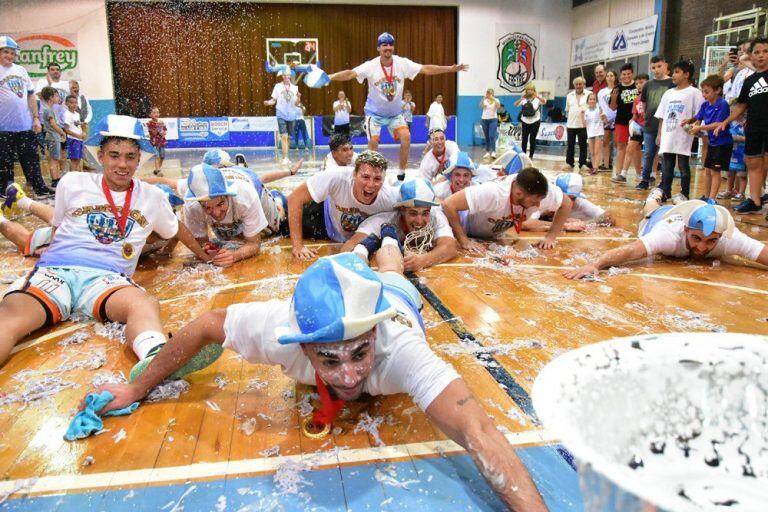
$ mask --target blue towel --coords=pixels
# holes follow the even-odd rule
[[[101,418],[97,413],[113,400],[114,396],[108,391],[103,391],[100,393],[91,393],[86,396],[85,401],[86,405],[84,409],[76,414],[71,423],[64,437],[65,440],[72,441],[85,438],[103,429],[103,422]],[[129,406],[121,409],[109,411],[103,416],[111,416],[128,415],[135,411],[139,406],[139,402],[135,402]]]

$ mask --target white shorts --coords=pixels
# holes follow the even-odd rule
[[[386,127],[394,139],[398,140],[403,130],[409,131],[407,124],[402,115],[398,115],[392,117],[370,116],[366,116],[365,121],[365,127],[366,133],[369,139],[375,138],[379,138],[382,127]]]

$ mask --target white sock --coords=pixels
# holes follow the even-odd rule
[[[141,360],[145,359],[150,351],[157,346],[166,343],[166,338],[161,332],[155,331],[144,331],[135,337],[132,343],[133,349],[138,358]]]
[[[7,218],[5,218],[3,214],[0,211],[0,225],[4,223],[9,222]]]
[[[18,199],[16,203],[18,207],[26,211],[28,211],[32,205],[33,204],[33,200],[26,196],[19,199]]]
[[[390,237],[384,237],[382,241],[382,247],[384,247],[390,245],[395,247],[399,249],[398,241]]]
[[[365,260],[368,261],[369,257],[369,252],[367,248],[361,244],[357,244],[353,250],[353,252]]]
[[[628,170],[624,169],[626,170],[622,170],[621,173],[622,176],[626,176],[628,172]]]

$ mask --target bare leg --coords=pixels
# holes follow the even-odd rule
[[[635,168],[637,177],[638,176],[639,178],[642,174],[642,152],[641,147],[639,142],[634,141],[630,143],[632,146],[632,150],[631,163]]]
[[[73,171],[80,171],[80,164],[81,160],[79,159],[70,159],[70,170]]]
[[[153,331],[162,332],[162,326],[159,315],[160,309],[158,300],[141,289],[134,287],[127,287],[119,290],[111,295],[106,301],[106,314],[109,320],[126,324],[126,341],[131,344],[137,335],[146,331]]]
[[[730,192],[734,190],[734,185],[736,176],[736,172],[729,172],[727,176],[726,185],[726,192]]]
[[[404,271],[403,257],[398,248],[393,245],[383,245],[376,253],[375,257],[378,268],[378,272],[395,272],[402,275]]]
[[[289,134],[286,133],[281,135],[281,142],[283,158],[284,159],[288,158],[289,144]]]
[[[608,130],[604,130],[603,147],[603,165],[609,168],[610,166],[611,138],[612,131]]]
[[[0,233],[17,247],[19,251],[24,252],[31,233],[23,226],[16,222],[8,221],[6,222],[0,223]],[[0,354],[2,353],[2,349],[0,346]]]
[[[711,199],[715,199],[719,190],[722,178],[721,177],[721,173],[718,168],[713,170],[707,170],[711,178],[711,183],[709,191],[709,196]]]
[[[54,213],[54,208],[53,206],[36,201],[33,200],[28,209],[29,212],[35,216],[40,219],[48,225],[51,225]]]
[[[377,137],[370,137],[368,143],[368,149],[373,151],[377,151],[378,149],[379,142],[379,138]]]
[[[400,143],[399,166],[399,170],[405,170],[407,166],[410,148],[411,139],[410,132],[404,130],[400,135]]]
[[[745,158],[746,165],[748,172],[749,196],[758,207],[761,204],[760,199],[762,190],[766,176],[766,170],[764,166],[764,161],[763,157],[758,156],[756,157],[749,157]]]
[[[705,169],[704,173],[703,182],[703,196],[709,197],[710,192],[712,184],[712,176],[709,169]]]
[[[616,175],[622,173],[625,169],[625,159],[627,151],[627,143],[623,143],[619,142],[621,143],[617,143],[617,156],[615,164]]]
[[[596,169],[603,164],[603,154],[602,139],[596,138],[591,141],[592,143],[592,157],[593,161],[592,164],[594,169]]]
[[[46,312],[39,302],[31,296],[24,293],[14,293],[5,297],[0,304],[0,323],[3,327],[0,331],[0,367],[8,360],[15,344],[29,334],[43,326],[46,320]]]

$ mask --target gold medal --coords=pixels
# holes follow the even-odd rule
[[[331,424],[318,424],[314,422],[311,416],[303,420],[301,427],[302,433],[307,437],[311,439],[322,439],[328,436],[331,430]]]
[[[134,255],[135,251],[133,245],[128,242],[124,242],[122,249],[122,254],[123,258],[127,260],[132,258]]]

